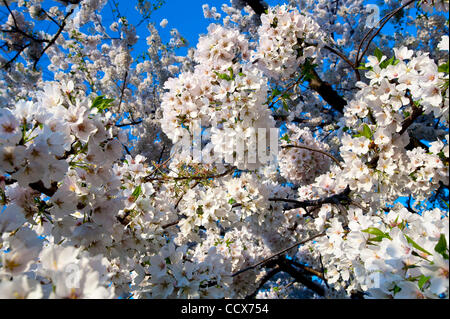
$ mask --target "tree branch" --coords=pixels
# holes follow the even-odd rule
[[[234,165],[222,173],[218,174],[204,175],[179,176],[175,177],[169,176],[160,178],[158,177],[151,177],[147,176],[145,179],[146,182],[151,181],[169,181],[190,180],[201,180],[213,178],[218,178],[223,177],[235,170],[235,169]]]
[[[67,12],[57,32],[56,33],[48,43],[39,56],[35,61],[33,65],[33,69],[36,69],[37,64],[48,48],[54,44],[59,36],[61,34],[65,27],[67,22],[67,18],[74,12],[74,9],[72,9],[68,12]]]
[[[244,0],[245,3],[250,6],[258,17],[259,17],[264,13],[267,8],[267,6],[265,2],[260,0]]]
[[[351,62],[349,58],[348,58],[341,52],[327,45],[325,45],[324,48],[337,55],[342,59],[354,70],[356,77],[357,81],[360,81],[361,79],[359,71],[355,65],[355,64]]]
[[[281,268],[277,265],[264,276],[261,280],[258,286],[253,293],[245,297],[245,299],[254,299],[256,296],[259,290],[263,287],[265,283],[267,283],[270,279],[281,271]]]
[[[319,206],[325,204],[334,204],[342,201],[346,202],[350,201],[349,195],[350,193],[350,189],[348,185],[343,192],[321,199],[313,200],[300,201],[292,199],[282,198],[269,198],[269,201],[282,202],[294,204],[293,208],[305,208],[313,206]]]
[[[332,87],[329,83],[322,80],[313,68],[311,71],[311,79],[309,82],[309,87],[320,95],[332,108],[341,113],[343,113],[344,107],[347,103]],[[266,10],[259,0],[242,0],[249,5],[258,16],[261,16]]]
[[[321,296],[325,296],[325,289],[321,286],[314,282],[309,278],[305,276],[305,274],[298,270],[288,261],[284,259],[281,259],[278,264],[279,264],[280,269],[285,272],[292,276],[295,280],[299,282],[316,293]]]
[[[414,121],[421,115],[423,111],[422,107],[417,107],[413,102],[411,103],[412,107],[412,113],[403,121],[401,130],[400,130],[398,134],[401,135],[405,132]]]
[[[297,242],[294,244],[270,256],[255,264],[238,271],[232,274],[231,277],[234,277],[242,273],[255,268],[263,265],[267,263],[273,259],[282,255],[292,249],[308,242],[315,239],[316,238],[326,235],[326,231],[321,233],[317,234],[310,237],[304,240]]]
[[[343,113],[345,105],[347,105],[347,101],[340,96],[332,87],[329,83],[322,80],[313,68],[311,71],[311,79],[309,83],[309,87],[320,95],[332,108],[341,113]]]
[[[127,123],[116,124],[115,126],[118,127],[122,127],[136,125],[140,124],[144,121],[140,120],[135,120],[137,121],[134,121]]]
[[[39,182],[29,183],[29,187],[38,192],[47,195],[48,197],[52,197],[57,190],[58,189],[57,185],[57,181],[52,183],[50,188],[46,188],[43,183],[42,181],[37,181]],[[10,185],[16,183],[14,182],[18,182],[14,179],[6,179],[5,182],[6,185]]]

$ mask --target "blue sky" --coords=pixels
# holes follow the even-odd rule
[[[216,7],[219,13],[223,13],[220,8],[224,4],[230,4],[229,0],[166,0],[161,8],[153,12],[150,19],[155,25],[159,31],[164,43],[168,42],[170,38],[170,30],[175,27],[188,42],[190,47],[195,47],[198,41],[199,35],[206,33],[208,25],[217,21],[210,19],[206,19],[203,15],[202,5],[207,3],[211,7]],[[136,25],[141,18],[135,8],[137,0],[118,0],[120,14],[127,17],[130,23]],[[137,30],[140,39],[134,49],[133,56],[135,57],[147,50],[146,39],[149,33],[144,22]],[[108,28],[111,23],[118,20],[112,12],[113,6],[113,1],[108,1],[102,12],[103,25]],[[56,32],[57,28],[52,22],[38,22],[40,29],[47,30],[52,34]],[[283,4],[287,2],[283,0],[265,0],[269,5],[273,6],[279,4]],[[42,3],[43,7],[47,9],[56,2],[47,0]],[[159,26],[160,21],[165,18],[169,21],[166,29]],[[383,33],[391,33],[392,29],[388,23],[383,30]],[[176,52],[180,55],[185,55],[187,51],[185,47]],[[41,62],[44,67],[49,63],[45,56]],[[2,6],[0,12],[3,17],[8,13]],[[376,0],[366,0],[366,4],[379,2]],[[51,74],[45,71],[45,77],[50,79]],[[110,35],[115,34],[108,29]],[[158,0],[151,0],[152,4]],[[15,4],[12,4],[13,9]]]
[[[219,13],[223,13],[220,8],[224,4],[230,4],[229,0],[166,0],[162,7],[152,13],[150,20],[154,23],[161,35],[163,42],[167,43],[170,38],[170,30],[175,27],[180,33],[189,43],[189,47],[195,47],[198,41],[199,35],[207,33],[207,28],[210,23],[217,22],[213,19],[206,19],[203,15],[202,4],[209,4],[210,7],[216,7]],[[119,9],[120,13],[128,18],[130,23],[137,24],[139,16],[134,7],[137,1],[125,1],[119,1]],[[139,54],[147,49],[146,38],[149,34],[144,23],[138,28],[137,33],[140,37],[139,43],[135,46],[135,54]],[[117,21],[113,15],[111,10],[112,6],[108,3],[102,12],[103,16],[103,23],[107,28],[113,21]],[[287,2],[282,0],[265,0],[269,5],[273,6],[279,4],[283,4]],[[393,29],[388,23],[383,29],[383,33],[392,33]],[[159,26],[160,21],[165,18],[168,20],[168,25],[164,28]],[[188,50],[184,48],[176,52],[183,56]],[[376,4],[378,0],[366,0],[365,4]]]
[[[224,16],[220,8],[224,4],[230,5],[230,0],[166,0],[164,5],[160,8],[152,13],[151,21],[154,22],[164,42],[168,42],[170,38],[170,30],[176,28],[180,33],[189,43],[189,47],[195,47],[197,43],[200,34],[206,34],[208,25],[217,21],[213,19],[206,19],[203,15],[202,4],[209,4],[210,7],[216,7],[219,12]],[[134,7],[135,1],[120,1],[119,9],[121,14],[128,17],[132,23],[138,16],[137,12]],[[137,34],[141,37],[136,49],[137,52],[142,52],[146,47],[145,39],[149,33],[143,23],[139,28]],[[104,14],[103,22],[106,27],[114,21],[108,4],[104,10]],[[284,4],[284,0],[265,0],[270,5]],[[168,20],[168,24],[165,28],[161,28],[158,23],[165,18]],[[180,49],[179,54],[185,53],[187,49]],[[219,19],[216,23],[220,23]]]

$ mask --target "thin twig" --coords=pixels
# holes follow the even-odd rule
[[[361,79],[359,72],[359,71],[355,65],[355,64],[350,61],[350,59],[341,52],[327,45],[325,45],[324,48],[337,55],[345,61],[355,72],[356,77],[357,81],[360,81]]]
[[[343,169],[343,167],[339,161],[332,155],[329,153],[322,150],[313,148],[305,145],[283,145],[285,146],[281,146],[281,148],[297,148],[309,150],[315,152],[317,152],[329,157],[330,158],[342,169]]]
[[[126,85],[126,83],[128,75],[128,69],[125,73],[124,79],[122,85],[120,96],[120,98],[118,106],[118,111],[120,111],[120,108],[123,101],[124,93]]]
[[[358,47],[358,50],[355,58],[355,62],[354,64],[357,68],[368,49],[373,39],[379,34],[381,30],[390,19],[401,10],[412,3],[416,1],[417,0],[410,0],[404,4],[400,7],[383,17],[379,22],[383,21],[379,28],[378,29],[371,37],[368,41],[368,42],[364,50],[361,55],[361,57],[359,54],[361,50],[362,46],[364,42],[369,36],[375,28],[376,26],[372,27],[370,31],[364,36],[360,43]]]
[[[198,175],[182,176],[178,176],[174,177],[172,176],[160,177],[162,178],[156,177],[149,177],[145,178],[145,181],[169,181],[190,180],[201,180],[215,178],[219,178],[223,177],[227,175],[231,172],[235,170],[235,169],[234,165],[222,173],[218,174],[204,175]]]
[[[48,43],[39,56],[35,61],[33,65],[33,69],[36,69],[37,64],[41,57],[43,56],[47,49],[55,43],[57,39],[64,29],[66,25],[67,19],[74,11],[74,9],[71,9],[65,16],[62,22],[60,27],[56,33]]]
[[[271,260],[281,255],[298,246],[306,243],[319,237],[326,235],[326,231],[321,233],[317,234],[310,237],[305,240],[297,242],[294,244],[270,256],[255,264],[238,271],[232,274],[231,277],[234,277],[242,273],[260,266],[265,264]]]
[[[136,120],[138,121],[134,121],[127,123],[116,124],[115,126],[118,127],[122,127],[136,125],[140,124],[144,121],[142,120]]]

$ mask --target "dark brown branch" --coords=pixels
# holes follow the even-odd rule
[[[267,7],[266,5],[263,1],[259,0],[244,0],[245,3],[250,6],[257,16],[260,17],[266,11]]]
[[[412,113],[403,121],[401,130],[399,131],[399,135],[402,135],[417,118],[421,115],[423,111],[422,107],[418,107],[413,103],[411,103],[412,107]]]
[[[283,93],[281,93],[279,97],[268,106],[270,108],[272,108],[284,95],[298,84],[300,83],[303,78],[303,76],[299,76],[299,77],[296,81],[289,85]]]
[[[7,70],[11,65],[20,55],[26,48],[30,46],[30,43],[29,43],[23,47],[17,52],[13,58],[12,58],[7,62],[3,65],[2,66],[1,68],[3,68]]]
[[[168,224],[162,226],[163,229],[166,229],[167,228],[178,224],[180,220],[178,220],[173,222],[172,222]]]
[[[115,126],[118,127],[122,127],[136,125],[140,124],[144,121],[140,120],[135,120],[137,121],[134,121],[127,123],[116,124]]]
[[[19,28],[13,27],[14,28],[10,30],[6,29],[0,29],[0,32],[9,33],[19,33],[24,36],[30,39],[31,41],[39,43],[47,43],[50,41],[46,39],[42,39],[31,36],[33,35],[28,34]]]
[[[33,36],[28,34],[21,29],[19,27],[16,19],[6,0],[3,0],[3,4],[5,5],[11,16],[13,20],[14,26],[10,26],[15,30],[2,30],[2,32],[17,32],[30,39],[34,41],[35,42],[48,42],[48,40],[40,39],[36,38]]]
[[[50,197],[52,197],[57,190],[57,183],[55,182],[52,183],[50,188],[46,188],[41,180],[37,182],[28,184],[30,185],[28,186],[35,190],[46,195]]]
[[[322,80],[320,78],[316,71],[313,68],[310,72],[311,74],[311,78],[309,83],[309,87],[320,95],[332,108],[341,113],[343,113],[344,107],[347,103],[332,87],[329,83]],[[266,10],[259,0],[244,0],[253,10],[260,17]]]
[[[270,279],[281,271],[281,268],[277,265],[266,274],[261,280],[258,286],[253,293],[245,297],[245,299],[254,299],[256,296],[258,292]]]
[[[282,259],[278,262],[280,269],[284,272],[288,273],[290,275],[298,282],[299,282],[316,293],[321,296],[325,296],[325,289],[321,286],[314,282],[303,273],[295,268],[288,260]]]
[[[332,87],[329,83],[322,80],[320,78],[316,71],[313,68],[311,71],[311,79],[309,83],[309,87],[320,95],[332,108],[341,113],[343,113],[345,105],[347,105],[347,101],[340,96]]]
[[[66,6],[70,4],[78,4],[83,0],[58,0],[63,3],[65,4],[63,5],[67,5]]]
[[[274,120],[279,121],[287,121],[288,115],[285,115],[275,114],[271,116],[273,116]],[[291,122],[299,123],[303,123],[308,122],[308,121],[309,120],[298,117],[294,117],[294,118]]]
[[[61,28],[61,24],[54,19],[45,9],[41,8],[41,11],[53,22],[60,28]]]
[[[401,130],[400,130],[398,134],[401,135],[407,130],[410,126],[423,112],[423,110],[421,106],[417,107],[411,100],[412,109],[413,109],[411,114],[403,121]],[[415,137],[411,136],[409,144],[404,148],[407,150],[412,150],[412,149],[417,147],[421,147],[428,150],[428,146],[427,146]],[[375,155],[367,164],[367,166],[372,169],[376,168],[378,164],[379,159],[379,155]]]
[[[289,260],[290,263],[296,267],[301,269],[306,272],[310,273],[312,275],[316,276],[321,279],[324,279],[324,277],[323,273],[310,267],[304,265],[297,262],[293,260]]]
[[[122,145],[124,148],[127,154],[131,156],[131,153],[128,148],[125,144],[122,144]]]
[[[325,198],[314,200],[298,201],[298,200],[283,198],[269,198],[269,201],[284,202],[294,204],[292,208],[305,208],[315,206],[319,206],[325,204],[334,204],[337,202],[349,202],[350,200],[349,195],[351,190],[348,185],[345,190],[340,193]]]
[[[321,267],[322,276],[321,279],[323,279],[327,287],[328,289],[329,287],[329,285],[326,279],[325,274],[325,270],[322,259],[322,255],[320,253],[319,255],[319,259]]]
[[[57,181],[52,183],[50,188],[46,188],[43,183],[42,181],[37,181],[39,182],[29,183],[29,187],[38,192],[42,194],[44,194],[50,197],[52,197],[57,190],[58,189],[57,185]],[[5,184],[7,185],[11,185],[17,182],[17,180],[7,178],[9,179],[5,179]]]

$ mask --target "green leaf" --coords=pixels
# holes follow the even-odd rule
[[[380,63],[380,65],[379,65],[381,69],[383,69],[387,67],[388,66],[393,64],[395,60],[395,57],[394,56],[389,59],[387,59]]]
[[[115,99],[110,99],[106,98],[102,95],[95,98],[92,103],[91,110],[92,108],[96,108],[101,112],[102,112],[109,107],[114,100]]]
[[[396,285],[395,285],[393,289],[392,290],[394,294],[394,295],[401,291],[401,288]]]
[[[229,239],[228,238],[225,242],[226,246],[229,248],[231,244],[235,243],[234,242],[233,240]]]
[[[372,132],[366,123],[365,125],[364,123],[362,132],[360,132],[361,136],[363,136],[369,139],[373,136]]]
[[[386,238],[386,236],[382,235],[384,236],[379,236],[373,237],[368,239],[369,243],[367,244],[370,244],[370,242],[380,242],[384,239],[382,238]]]
[[[419,289],[422,289],[424,285],[431,277],[432,276],[427,276],[429,277],[422,275],[419,280],[418,283]]]
[[[236,201],[234,198],[231,198],[228,202],[231,206],[233,204],[237,202]]]
[[[444,64],[443,64],[438,67],[438,71],[441,72],[447,73],[448,75],[449,71],[449,62],[448,62]]]
[[[405,233],[405,238],[406,238],[408,243],[409,243],[415,248],[418,250],[419,250],[429,255],[433,255],[432,254],[420,246],[415,242],[408,236]]]
[[[282,93],[278,88],[274,88],[271,93],[271,96],[272,98]]]
[[[289,143],[291,142],[287,134],[286,134],[281,138],[281,140],[285,140],[288,144]]]
[[[217,71],[213,72],[221,79],[229,81],[233,80],[232,79],[228,74],[224,73],[218,73]]]
[[[132,195],[135,199],[137,199],[141,193],[142,192],[141,185],[138,185],[133,192]]]
[[[376,236],[375,239],[372,239],[370,240],[381,241],[383,237],[391,240],[393,239],[388,235],[390,234],[385,233],[379,229],[374,227],[370,227],[361,231],[375,236]],[[381,240],[378,240],[379,239]]]
[[[447,253],[446,254],[447,249],[447,245],[445,235],[443,234],[441,234],[438,242],[434,248],[434,250],[440,254],[445,258],[443,259],[449,259],[449,257]]]
[[[289,109],[288,105],[285,100],[286,99],[282,99],[283,108],[285,111],[289,111]]]
[[[274,88],[271,92],[270,96],[266,102],[264,103],[266,104],[270,104],[276,96],[280,95],[283,92],[278,89],[279,88]]]
[[[274,17],[272,23],[270,24],[272,28],[276,28],[278,24],[278,18],[276,17]]]
[[[301,73],[305,81],[309,81],[313,78],[314,74],[314,68],[318,66],[317,64],[312,64],[310,59],[306,59],[306,60],[302,66]]]
[[[234,73],[232,67],[229,67],[228,69],[230,73],[230,78],[233,79],[234,79]]]
[[[357,68],[357,69],[362,70],[369,70],[370,68],[371,67],[367,67],[366,68],[365,63],[360,63],[360,64]]]
[[[378,48],[376,48],[374,52],[374,55],[377,57],[378,61],[382,61],[381,60],[383,56],[383,55],[382,51]]]

